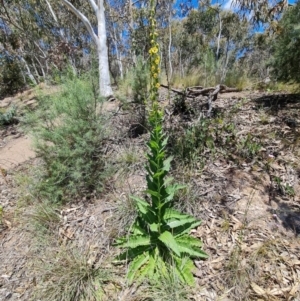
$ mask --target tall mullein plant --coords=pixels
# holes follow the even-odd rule
[[[166,149],[167,139],[163,131],[162,124],[163,114],[158,104],[159,74],[160,73],[159,66],[160,60],[156,29],[155,10],[156,1],[150,0],[150,7],[151,49],[149,50],[151,74],[150,83],[151,91],[148,106],[150,107],[149,120],[151,127],[150,139],[148,143],[148,149],[146,171],[147,188],[146,192],[150,197],[150,202],[137,197],[131,197],[135,200],[138,213],[138,216],[131,228],[128,235],[117,240],[116,244],[125,250],[118,256],[118,260],[126,260],[130,262],[127,276],[130,284],[135,280],[140,281],[144,278],[157,279],[163,275],[168,276],[171,271],[173,275],[182,282],[190,285],[194,284],[193,271],[195,267],[192,258],[207,258],[207,254],[201,250],[202,242],[198,239],[191,236],[190,230],[200,225],[201,222],[193,217],[182,213],[173,208],[173,201],[175,193],[184,186],[176,184],[171,184],[173,178],[167,178],[172,157],[166,158]]]

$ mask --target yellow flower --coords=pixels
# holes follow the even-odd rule
[[[158,83],[155,85],[157,89],[160,87],[160,83]]]
[[[154,62],[155,62],[155,63],[157,66],[160,62],[160,57],[157,57]]]
[[[156,54],[158,52],[158,48],[156,46],[152,48],[152,53]]]
[[[156,74],[155,72],[153,75],[153,78],[157,78],[158,76],[157,72]]]

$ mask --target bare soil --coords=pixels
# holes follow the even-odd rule
[[[184,203],[180,203],[181,208],[201,218],[204,223],[192,233],[203,240],[205,251],[210,255],[207,261],[195,261],[197,268],[195,274],[197,281],[196,288],[191,290],[190,299],[199,301],[206,300],[291,300],[300,301],[300,160],[300,96],[282,93],[273,94],[256,92],[237,92],[220,95],[214,105],[215,111],[223,112],[233,111],[230,117],[236,128],[236,136],[250,134],[260,139],[262,146],[258,154],[251,158],[238,156],[233,149],[231,156],[203,154],[206,159],[205,167],[175,170],[176,179],[188,185],[190,189],[190,201],[184,196]],[[16,125],[0,131],[0,204],[3,209],[3,218],[0,222],[0,300],[34,300],[33,292],[38,282],[36,270],[30,268],[35,256],[38,258],[34,234],[23,221],[30,212],[31,207],[19,209],[18,201],[20,193],[15,180],[17,175],[28,172],[33,164],[38,164],[30,145],[30,139],[22,134]],[[117,252],[109,245],[118,230],[116,224],[123,221],[114,219],[120,202],[126,204],[127,195],[141,192],[145,187],[143,159],[127,171],[118,171],[111,184],[110,192],[90,202],[85,200],[65,206],[59,213],[61,221],[57,227],[57,241],[63,244],[90,245],[91,258],[96,264],[102,261],[99,254],[107,254]],[[116,275],[116,281],[107,285],[105,289],[109,300],[146,300],[139,296],[142,288],[128,288]],[[128,149],[128,143],[138,149],[147,138],[147,134],[134,139],[126,138],[126,145],[110,145],[111,155],[117,157]],[[121,111],[118,102],[107,104],[109,111],[115,111],[114,124],[117,128],[129,127],[126,114],[118,116]],[[5,107],[7,103],[26,103],[32,105],[34,98],[30,92],[25,95],[0,101],[1,106]],[[170,122],[185,122],[186,116],[170,116]]]

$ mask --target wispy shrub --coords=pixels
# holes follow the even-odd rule
[[[101,101],[98,97],[96,91],[88,81],[74,78],[72,81],[68,81],[64,84],[60,93],[54,96],[46,97],[41,97],[38,109],[34,112],[27,115],[25,123],[33,135],[35,139],[34,147],[37,154],[43,161],[43,172],[37,187],[40,195],[54,201],[63,200],[68,200],[73,197],[87,195],[96,191],[101,191],[104,185],[104,181],[107,174],[108,164],[104,154],[104,142],[108,135],[108,128],[106,120],[101,112]]]

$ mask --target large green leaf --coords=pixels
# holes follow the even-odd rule
[[[116,263],[120,262],[118,261],[131,260],[143,253],[148,252],[151,248],[151,246],[141,246],[136,248],[128,249],[117,256],[116,259],[115,263]]]
[[[132,226],[131,229],[132,234],[135,235],[145,235],[146,237],[147,233],[140,225],[139,226],[137,222],[136,221]]]
[[[143,253],[135,258],[130,264],[127,276],[127,278],[130,285],[133,281],[136,275],[143,265],[146,264],[149,259],[150,256],[149,253]]]
[[[132,196],[129,197],[134,200],[136,202],[138,209],[141,213],[146,214],[148,211],[150,207],[150,206],[147,202],[142,199],[138,197]]]
[[[167,137],[163,140],[162,145],[162,146],[166,146],[168,141],[169,137]]]
[[[172,208],[167,208],[165,211],[165,215],[164,213],[163,219],[167,221],[167,220],[175,218],[178,219],[182,218],[186,218],[188,215],[182,213]]]
[[[181,219],[174,219],[168,220],[166,225],[171,228],[177,228],[177,227],[186,225],[188,228],[192,222],[193,223],[197,221],[194,217],[190,216],[188,216]]]
[[[148,189],[145,191],[145,192],[149,194],[158,198],[160,197],[160,193],[159,192]]]
[[[196,283],[195,282],[192,272],[195,268],[193,261],[187,257],[183,258],[177,258],[175,259],[176,267],[177,272],[180,277],[181,281],[188,284],[188,285],[192,286]]]
[[[180,256],[180,250],[173,235],[169,231],[165,231],[157,238],[162,242],[178,256]]]
[[[203,245],[202,241],[199,239],[186,234],[186,235],[181,236],[177,237],[176,238],[177,243],[188,245],[195,247],[202,247]]]
[[[194,258],[204,259],[208,258],[208,255],[203,251],[199,248],[193,247],[191,246],[178,243],[178,246],[181,253],[186,255],[187,256]]]
[[[158,223],[153,223],[149,225],[150,231],[153,232],[158,232]]]
[[[167,199],[167,201],[172,201],[176,192],[184,188],[186,188],[186,185],[174,184],[175,185],[170,185],[166,187],[166,190],[169,195]]]
[[[201,224],[201,221],[196,221],[194,222],[193,222],[188,225],[186,225],[180,226],[175,229],[174,230],[174,236],[181,236],[185,234],[189,234],[191,230],[195,228]]]
[[[131,235],[131,236],[123,238],[121,242],[117,241],[117,245],[118,245],[124,248],[134,248],[142,246],[146,246],[151,244],[151,241],[149,236]]]
[[[148,254],[150,255],[149,258],[148,262],[142,267],[140,272],[139,275],[139,279],[141,280],[146,277],[149,279],[151,279],[154,277],[155,271],[157,268],[161,268],[157,266],[157,262],[153,254]]]

